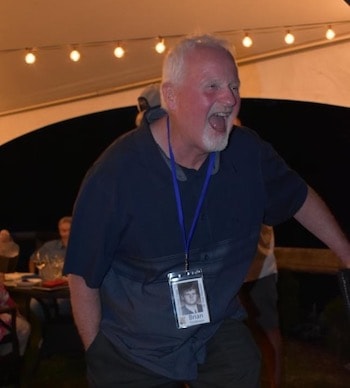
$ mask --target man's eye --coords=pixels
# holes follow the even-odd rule
[[[239,86],[235,85],[230,85],[230,89],[232,93],[237,93],[239,90]]]

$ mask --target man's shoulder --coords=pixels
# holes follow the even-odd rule
[[[244,161],[248,158],[254,157],[258,158],[268,144],[260,137],[258,133],[251,129],[247,127],[235,127],[229,139],[227,147],[220,153],[223,158],[233,159],[234,161],[240,160]]]
[[[115,153],[116,151],[121,152],[124,150],[134,146],[140,142],[146,137],[147,137],[149,133],[148,129],[148,125],[143,125],[145,126],[138,127],[130,130],[115,139],[105,150],[102,155],[111,153]]]
[[[55,249],[61,246],[62,245],[60,240],[59,239],[56,239],[45,242],[39,249],[39,251]]]
[[[231,142],[229,142],[234,144],[243,142],[248,143],[254,144],[255,143],[260,143],[263,141],[262,140],[258,133],[254,130],[248,127],[235,127],[231,135]]]
[[[125,163],[126,160],[135,159],[135,156],[140,153],[147,152],[148,139],[150,138],[150,134],[146,127],[139,127],[134,129],[127,132],[116,139],[105,149],[97,159],[94,164],[93,168],[99,168],[102,166],[106,167],[111,166],[116,167],[121,164]]]
[[[182,314],[188,314],[192,313],[186,306],[182,306]]]

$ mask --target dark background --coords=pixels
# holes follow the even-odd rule
[[[6,228],[19,238],[29,232],[56,231],[58,218],[70,214],[81,182],[88,168],[106,147],[118,136],[134,127],[134,121],[137,111],[135,106],[87,115],[51,125],[18,138],[0,147],[1,198],[0,205],[0,228]],[[350,159],[350,109],[341,107],[312,103],[289,101],[254,99],[243,99],[240,116],[242,123],[256,130],[263,138],[272,143],[281,156],[324,198],[347,233],[350,234],[350,188],[348,183]],[[276,241],[278,246],[322,247],[321,243],[293,220],[276,227]]]
[[[17,270],[26,273],[29,256],[42,242],[55,237],[58,218],[71,213],[80,184],[87,170],[104,149],[116,138],[134,127],[134,122],[137,111],[136,106],[87,115],[51,125],[18,138],[0,147],[1,198],[0,205],[0,228],[8,228],[20,246],[20,256]],[[350,149],[350,108],[303,102],[259,99],[243,99],[240,117],[243,124],[254,129],[266,140],[270,142],[291,167],[295,169],[325,199],[347,234],[350,235],[350,187],[349,183]],[[339,294],[336,277],[328,274],[291,273],[279,270],[279,287],[294,284],[293,288],[280,293],[283,305],[290,316],[298,316],[296,328],[282,320],[282,327],[293,327],[292,332],[308,335],[309,327],[318,327],[316,317],[320,315],[327,303]],[[294,247],[325,247],[322,243],[292,219],[274,228],[277,246]],[[292,315],[291,310],[293,305],[284,299],[282,295],[297,298],[299,311]],[[307,329],[305,334],[303,323]]]

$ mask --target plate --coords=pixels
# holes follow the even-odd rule
[[[32,285],[36,285],[41,283],[42,281],[42,279],[40,278],[27,278],[27,279],[21,282],[22,283],[26,283],[24,282],[31,283]]]
[[[5,281],[13,281],[22,279],[23,275],[24,276],[34,275],[32,273],[24,272],[14,272],[10,273],[5,273]]]
[[[18,281],[20,282],[16,282],[16,286],[18,287],[25,288],[30,288],[34,286],[35,285],[31,282],[25,281]]]

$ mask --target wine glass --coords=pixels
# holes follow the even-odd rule
[[[44,268],[45,268],[48,261],[48,259],[46,255],[40,254],[40,252],[37,252],[34,257],[33,261],[35,265],[38,270],[39,274],[39,276],[42,276],[42,272]]]
[[[51,258],[51,262],[53,269],[53,275],[55,279],[63,277],[62,276],[63,267],[64,263],[64,259],[63,257],[59,255],[56,255]]]

